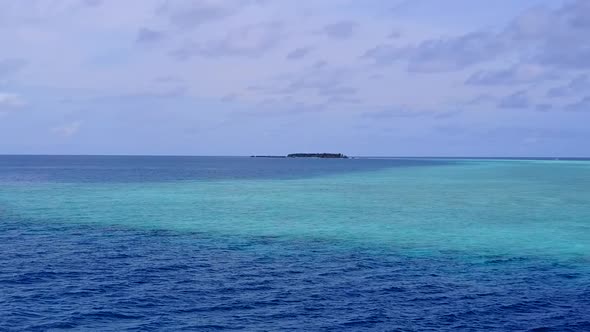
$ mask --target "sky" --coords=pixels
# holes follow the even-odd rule
[[[303,152],[337,152],[359,156],[590,156],[590,1],[530,0],[473,1],[469,0],[145,0],[0,0],[0,154],[246,155]]]

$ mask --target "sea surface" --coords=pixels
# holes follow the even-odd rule
[[[379,159],[271,159],[230,157],[20,156],[0,156],[0,331],[485,331],[590,331],[590,160],[385,158]]]

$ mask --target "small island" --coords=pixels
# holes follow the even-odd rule
[[[330,158],[343,159],[347,159],[349,158],[345,155],[341,153],[295,153],[291,154],[288,154],[287,157],[290,158]]]
[[[349,157],[341,153],[291,153],[293,154],[289,154],[286,156],[260,155],[254,155],[250,157],[257,158],[313,158],[336,159],[348,159]]]

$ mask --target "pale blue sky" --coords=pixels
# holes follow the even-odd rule
[[[353,155],[478,156],[590,156],[590,45],[590,1],[509,0],[489,1],[455,0],[275,0],[29,0],[0,0],[0,147],[0,154],[164,154],[221,155],[280,154],[295,152],[335,151]]]

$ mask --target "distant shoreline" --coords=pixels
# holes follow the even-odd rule
[[[241,155],[209,155],[175,154],[37,154],[25,153],[21,154],[9,153],[0,153],[0,158],[30,158],[60,158],[64,157],[69,158],[95,157],[116,158],[250,158],[254,157],[263,158],[287,158],[287,156]],[[439,160],[443,159],[456,160],[517,160],[562,161],[590,161],[590,156],[586,156],[582,157],[578,156],[535,156],[531,157],[523,156],[402,156],[380,156],[356,155],[353,157],[349,157],[349,159],[381,159],[385,160],[392,159],[435,159]]]
[[[341,153],[293,153],[286,156],[266,155],[252,155],[251,158],[311,158],[332,159],[349,159],[349,157]]]

